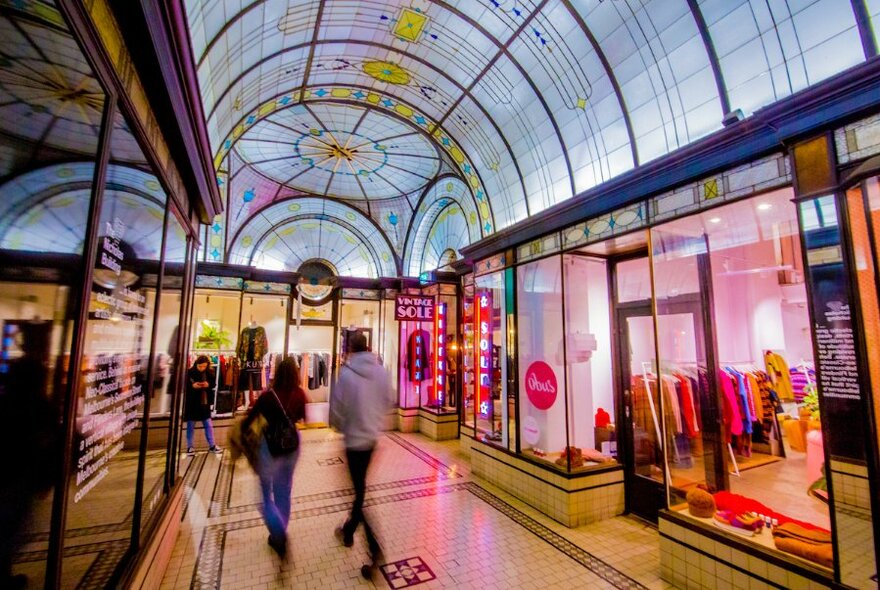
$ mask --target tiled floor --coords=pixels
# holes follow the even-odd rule
[[[341,438],[327,430],[304,430],[300,457],[294,477],[294,505],[290,528],[290,559],[283,563],[266,544],[267,532],[259,515],[257,479],[243,460],[233,465],[227,454],[204,461],[198,479],[193,478],[180,534],[162,588],[359,588],[528,588],[669,588],[659,578],[659,540],[656,530],[636,520],[622,517],[575,529],[566,528],[483,481],[471,477],[466,458],[458,454],[458,441],[435,443],[417,434],[386,433],[382,438],[369,472],[366,511],[383,546],[384,558],[371,581],[361,577],[361,566],[368,561],[365,541],[360,530],[353,548],[342,548],[332,531],[345,520],[352,497]]]

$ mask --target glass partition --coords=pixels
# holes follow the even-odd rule
[[[98,529],[106,546],[101,558],[111,560],[104,565],[111,572],[130,547],[136,495],[140,493],[136,485],[138,472],[145,400],[151,389],[148,370],[152,349],[155,291],[155,277],[158,273],[167,198],[155,177],[137,167],[110,161],[99,216],[93,275],[88,304],[88,319],[84,327],[84,346],[77,390],[73,468],[65,534],[79,537],[85,529],[93,536]],[[131,162],[145,161],[122,115],[118,112],[111,143],[111,156],[127,157]],[[70,551],[64,555],[62,566],[64,579],[90,585],[87,575],[94,570]]]
[[[562,269],[559,255],[522,265],[516,268],[517,282],[517,333],[520,397],[520,441],[522,452],[568,470],[576,459],[568,446],[569,433],[566,418],[565,341],[563,323]]]
[[[819,419],[810,322],[797,216],[790,189],[784,189],[661,225],[651,231],[652,240],[659,355],[659,382],[662,396],[666,454],[670,475],[670,508],[685,511],[687,492],[700,485],[714,493],[718,512],[706,522],[736,532],[738,526],[731,519],[744,510],[765,516],[773,523],[796,522],[829,537],[826,551],[806,556],[771,535],[746,533],[756,544],[781,549],[817,565],[832,567],[828,494],[825,484],[824,432]],[[825,223],[836,216],[832,208],[812,210],[803,216],[807,224],[813,216]]]
[[[3,77],[0,126],[3,136],[0,164],[0,292],[0,412],[5,440],[16,446],[7,456],[0,488],[4,506],[2,556],[12,574],[27,576],[27,587],[43,588],[58,465],[62,412],[69,390],[70,354],[84,268],[83,251],[94,182],[95,164],[107,97],[53,1],[8,4],[0,14]],[[100,554],[85,547],[81,559],[94,560]],[[74,570],[73,579],[83,574]]]
[[[476,419],[476,433],[482,440],[497,443],[509,448],[514,444],[511,427],[514,423],[515,417],[511,411],[513,399],[507,390],[508,378],[506,288],[505,271],[476,277],[474,288],[474,394],[473,409]]]

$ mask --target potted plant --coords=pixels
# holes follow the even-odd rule
[[[221,329],[219,323],[215,320],[208,320],[206,319],[201,321],[200,331],[198,337],[198,342],[199,348],[208,349],[215,349],[219,350],[224,348],[228,348],[231,344],[231,339],[228,331]]]

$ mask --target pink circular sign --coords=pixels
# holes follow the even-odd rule
[[[525,374],[525,389],[528,397],[531,402],[537,409],[544,410],[549,409],[555,402],[557,395],[557,382],[555,374],[552,369],[546,362],[540,361],[535,361],[528,368]]]

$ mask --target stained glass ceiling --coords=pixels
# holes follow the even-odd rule
[[[726,113],[739,109],[746,115],[865,60],[852,3],[841,0],[582,0],[428,0],[392,1],[186,0],[186,8],[208,130],[218,170],[227,175],[230,216],[247,207],[247,218],[258,212],[249,202],[270,206],[286,191],[342,200],[359,209],[386,233],[394,230],[394,254],[405,273],[432,263],[438,253],[494,232],[718,130]],[[464,215],[440,215],[450,204],[427,198],[448,168],[469,193],[458,203]],[[249,187],[235,185],[244,174],[234,160],[275,185],[246,202],[239,198]],[[867,11],[877,31],[880,7],[869,1]],[[388,222],[391,217],[409,224],[403,234]],[[434,230],[435,223],[456,224]],[[419,211],[427,200],[432,211]]]

